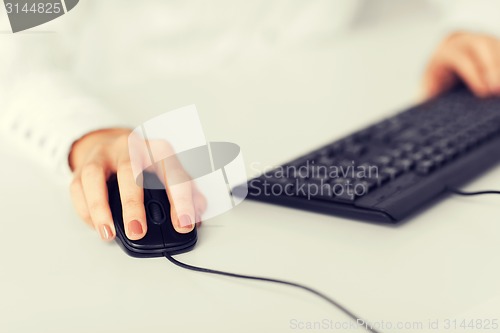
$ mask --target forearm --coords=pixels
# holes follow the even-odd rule
[[[104,107],[98,100],[82,92],[70,76],[52,71],[38,71],[18,78],[6,88],[7,96],[2,101],[2,110],[0,114],[0,133],[6,142],[59,175],[69,175],[68,157],[72,144],[86,133],[105,128],[124,127],[126,123]]]

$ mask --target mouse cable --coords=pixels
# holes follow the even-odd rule
[[[447,188],[448,191],[452,193],[457,195],[468,196],[484,195],[491,194],[500,194],[500,191],[492,190],[487,190],[474,192],[470,192],[462,191],[458,189],[452,188]]]
[[[358,325],[361,321],[363,327],[368,331],[374,333],[380,333],[365,321],[342,305],[328,296],[310,287],[300,284],[283,280],[239,274],[221,271],[200,267],[194,266],[181,262],[174,258],[169,253],[164,253],[164,255],[169,261],[178,266],[185,269],[200,272],[231,277],[244,279],[261,281],[275,283],[295,287],[309,292],[323,299],[341,311],[354,320]]]

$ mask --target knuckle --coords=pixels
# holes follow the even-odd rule
[[[94,153],[101,154],[105,152],[107,150],[108,146],[105,142],[102,142],[94,147]]]
[[[80,214],[81,218],[85,223],[89,225],[93,225],[92,219],[89,213],[87,212],[83,212],[81,213]]]
[[[191,180],[191,178],[184,169],[180,167],[175,167],[177,168],[172,168],[168,170],[168,173],[167,178],[172,185],[175,185],[185,183]],[[190,189],[186,188],[189,186],[182,186],[182,191],[189,192],[190,192]]]
[[[132,170],[132,166],[130,160],[131,159],[127,159],[119,162],[117,166],[117,172],[122,173],[127,173],[131,171]]]
[[[169,155],[173,154],[174,150],[172,146],[168,141],[164,140],[156,139],[158,140],[153,140],[149,141],[149,144],[153,152],[154,153],[158,155]]]
[[[153,147],[158,148],[170,148],[172,147],[170,143],[166,140],[162,139],[152,139],[154,140],[149,140],[149,144]]]
[[[205,210],[207,205],[207,201],[204,195],[200,194],[197,194],[194,200],[196,204],[200,209]]]
[[[194,208],[194,203],[191,197],[185,196],[176,196],[171,199],[174,206],[179,210],[190,210]]]
[[[94,147],[93,148],[91,152],[93,156],[95,156],[99,157],[105,155],[109,149],[109,144],[108,144],[104,142],[102,143],[100,143]]]
[[[90,162],[83,167],[82,170],[82,177],[86,178],[88,177],[92,177],[98,174],[103,172],[103,166],[99,163],[95,161],[94,162]]]
[[[105,213],[109,208],[108,204],[104,202],[100,201],[92,201],[94,202],[90,202],[88,206],[89,207],[89,211],[92,212],[99,214]]]
[[[138,198],[128,198],[124,200],[123,205],[124,209],[128,210],[132,210],[136,211],[140,210],[144,210],[144,206],[143,201]]]
[[[129,135],[127,134],[121,134],[116,138],[115,143],[118,147],[124,148],[122,147],[127,147],[129,142]]]

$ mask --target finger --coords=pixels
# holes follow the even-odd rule
[[[480,67],[473,57],[469,54],[465,52],[459,52],[448,55],[448,60],[448,65],[465,83],[474,94],[479,97],[486,97],[489,93],[489,89],[487,84],[482,74]]]
[[[133,174],[132,166],[128,157],[128,154],[124,154],[120,159],[118,163],[117,173],[122,209],[123,218],[126,234],[129,239],[134,240],[143,238],[147,231],[146,215],[144,205],[144,190],[136,184]]]
[[[195,211],[195,222],[201,224],[202,220],[202,215],[206,210],[207,206],[207,202],[205,197],[193,184],[192,188],[192,192],[193,200]]]
[[[73,205],[77,213],[82,220],[87,224],[92,227],[93,227],[92,221],[84,194],[80,176],[78,175],[72,180],[70,187],[70,193]]]
[[[165,187],[170,202],[171,210],[171,219],[175,230],[180,233],[186,233],[193,230],[195,221],[195,212],[191,188],[191,179],[176,156],[175,151],[168,141],[160,140],[153,140],[148,142],[149,149],[154,161],[159,161],[156,166],[156,172],[159,178]]]
[[[83,190],[94,227],[99,233],[102,239],[108,241],[113,240],[116,234],[108,201],[108,194],[106,181],[109,171],[105,162],[104,161],[102,156],[96,156],[88,163],[82,167],[81,177]]]
[[[448,67],[442,62],[438,60],[433,60],[427,69],[424,75],[423,84],[423,99],[425,100],[433,98],[447,91],[453,87],[457,82],[457,78],[452,70]]]
[[[494,77],[495,78],[490,78],[491,82],[497,82],[492,84],[490,88],[493,94],[498,95],[500,95],[500,41],[497,40],[493,48],[495,63],[494,69],[492,71],[489,75]]]
[[[470,53],[478,67],[483,80],[488,86],[488,93],[493,94],[500,89],[500,62],[499,58],[500,54],[497,54],[497,45],[495,40],[487,39],[475,44],[470,49]]]
[[[166,189],[171,207],[171,218],[175,230],[180,233],[187,233],[193,230],[195,221],[195,211],[192,193],[191,181],[180,163],[174,155],[164,160],[162,160],[160,164],[160,170],[163,180],[166,185]]]
[[[196,220],[194,206],[190,184],[183,183],[168,187],[167,194],[169,198],[171,206],[171,217],[173,225],[176,231],[180,233],[186,233],[192,231]]]

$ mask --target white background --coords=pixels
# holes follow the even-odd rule
[[[287,287],[215,277],[181,270],[164,259],[131,259],[114,244],[105,244],[77,218],[71,207],[66,187],[56,184],[45,172],[10,150],[8,142],[3,142],[1,161],[0,332],[291,332],[290,321],[348,320],[345,316],[314,296]],[[248,201],[203,226],[195,250],[177,257],[188,263],[224,270],[287,279],[307,284],[323,291],[370,321],[419,321],[425,324],[431,319],[498,318],[500,305],[499,270],[500,228],[498,197],[463,198],[450,197],[399,227],[382,226],[277,207]],[[420,75],[435,42],[434,16],[424,12],[411,18],[399,18],[396,13],[390,21],[356,29],[329,41],[285,51],[271,51],[265,57],[242,59],[225,67],[216,74],[207,73],[194,78],[162,83],[157,89],[107,97],[136,123],[170,109],[196,102],[208,139],[234,142],[240,145],[251,175],[253,162],[263,165],[280,163],[354,130],[413,103],[418,95]],[[471,189],[500,188],[500,172],[497,168],[470,185]],[[137,111],[147,97],[152,97],[147,108]]]

